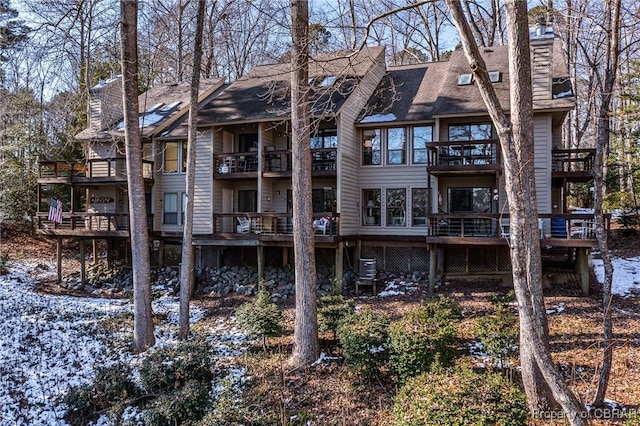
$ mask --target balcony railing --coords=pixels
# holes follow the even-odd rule
[[[475,140],[462,142],[458,141],[430,142],[428,145],[429,152],[428,157],[428,166],[440,168],[463,166],[482,166],[495,165],[499,163],[499,158],[497,140]]]
[[[554,149],[552,152],[552,167],[554,172],[563,172],[567,173],[574,172],[586,172],[590,173],[593,169],[595,154],[595,149]]]
[[[129,213],[119,213],[75,212],[63,213],[61,224],[48,220],[48,213],[38,213],[38,229],[45,231],[78,231],[79,234],[85,231],[89,233],[108,233],[118,231],[129,231]],[[152,231],[154,214],[147,213],[147,229]]]
[[[510,236],[509,223],[509,215],[464,213],[462,214],[429,214],[427,220],[429,237],[494,238],[505,238]],[[586,213],[572,214],[540,214],[538,221],[538,231],[541,239],[568,239],[595,240],[594,215]],[[604,215],[605,232],[610,229],[610,215]]]
[[[261,171],[267,173],[290,173],[292,169],[291,150],[277,150],[269,146],[263,153],[262,169],[259,171],[258,152],[240,153],[234,153],[218,154],[214,155],[215,171],[218,177],[247,176],[246,173],[253,173]],[[335,172],[337,168],[337,148],[327,148],[325,149],[311,149],[312,165],[312,172],[320,173],[325,172]]]
[[[91,179],[101,179],[126,180],[126,158],[100,158],[87,160],[83,162],[71,161],[41,161],[38,163],[39,167],[39,179],[63,179],[71,181],[78,179],[82,180]],[[154,161],[143,160],[143,178],[148,180],[153,179]]]
[[[242,237],[250,237],[255,238],[261,235],[267,236],[272,235],[291,236],[293,233],[293,215],[290,213],[277,213],[273,212],[263,213],[250,213],[245,212],[241,213],[214,214],[214,234],[232,234]],[[339,228],[339,214],[330,212],[318,212],[313,214],[313,222],[307,225],[314,230],[314,233],[318,236],[336,236]]]

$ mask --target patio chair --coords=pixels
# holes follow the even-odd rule
[[[249,233],[250,231],[250,224],[249,220],[245,217],[237,217],[237,220],[239,224],[237,226],[237,233]]]
[[[321,217],[320,219],[316,220],[313,221],[313,225],[314,233],[320,231],[325,235],[326,235],[329,226],[331,222],[329,218],[325,217]]]

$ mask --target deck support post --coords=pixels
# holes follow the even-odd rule
[[[335,270],[334,275],[336,287],[335,290],[337,294],[342,294],[343,290],[342,282],[343,274],[344,249],[344,242],[339,242],[335,251]]]
[[[436,277],[437,261],[437,248],[436,250],[437,245],[433,244],[428,245],[429,255],[429,295],[433,295],[435,292]]]
[[[107,270],[111,270],[113,266],[113,240],[110,236],[107,239]]]
[[[56,240],[56,252],[57,274],[57,283],[60,284],[62,280],[62,240],[59,236]]]
[[[81,238],[79,241],[80,261],[81,270],[80,271],[80,277],[81,287],[84,288],[86,281],[86,271],[85,248],[85,240]]]
[[[264,279],[264,246],[260,244],[258,245],[257,246],[257,256],[258,278],[259,282]],[[259,289],[262,290],[261,286],[259,284]]]
[[[97,240],[93,238],[92,243],[93,260],[93,264],[97,264],[99,260],[98,259],[98,247]]]
[[[285,267],[289,265],[289,247],[282,247],[282,266]]]
[[[589,296],[590,286],[589,259],[589,248],[580,248],[576,250],[576,265],[578,269],[581,280],[581,284],[582,292],[583,296]]]

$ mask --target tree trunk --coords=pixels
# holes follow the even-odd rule
[[[179,318],[181,339],[186,339],[189,334],[189,304],[193,293],[194,281],[193,219],[193,208],[195,181],[197,130],[197,118],[201,62],[202,58],[202,46],[205,4],[205,0],[198,0],[198,6],[194,47],[194,60],[191,81],[189,119],[186,176],[186,204],[184,213],[182,252],[180,278],[180,313]]]
[[[317,359],[319,350],[317,318],[315,245],[312,224],[313,220],[311,198],[312,189],[311,178],[310,128],[308,72],[308,0],[293,0],[291,4],[292,12],[291,85],[292,156],[293,215],[294,225],[295,298],[296,302],[293,352],[290,362],[293,367],[302,367],[308,365]]]
[[[509,60],[511,87],[511,123],[505,116],[489,79],[487,70],[458,0],[447,0],[454,24],[458,30],[465,53],[476,78],[480,92],[494,124],[500,141],[504,163],[506,190],[509,204],[511,239],[510,243],[514,288],[519,310],[521,341],[520,352],[524,354],[523,377],[529,404],[532,410],[547,410],[552,399],[559,403],[573,425],[585,425],[580,415],[583,410],[575,397],[554,365],[548,345],[548,329],[542,291],[541,256],[538,231],[534,165],[530,158],[533,148],[533,119],[529,35],[526,3],[516,0],[506,1],[509,48]]]
[[[132,253],[132,263],[134,294],[134,338],[133,345],[136,350],[142,352],[153,346],[155,342],[151,303],[149,247],[142,161],[142,148],[139,124],[137,36],[137,2],[121,0],[121,37],[122,41],[121,54],[123,81],[123,103],[124,111],[126,160],[130,217],[130,230]]]
[[[608,247],[607,235],[604,231],[603,214],[603,198],[606,190],[604,180],[605,155],[608,149],[610,137],[610,108],[612,95],[616,80],[620,53],[620,18],[621,0],[613,0],[613,4],[608,3],[608,25],[607,37],[606,68],[604,74],[604,87],[602,87],[600,108],[598,116],[597,129],[596,154],[594,164],[594,221],[599,250],[604,264],[605,279],[602,287],[603,317],[603,360],[600,372],[597,390],[593,406],[603,406],[611,370],[613,354],[613,324],[611,312],[612,296],[611,290],[613,275],[613,267]]]

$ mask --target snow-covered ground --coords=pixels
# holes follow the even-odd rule
[[[108,320],[131,316],[132,308],[130,301],[122,299],[99,299],[55,296],[36,294],[33,289],[35,281],[53,274],[54,266],[46,262],[13,261],[9,266],[9,274],[0,277],[0,425],[65,425],[63,418],[65,407],[62,399],[70,386],[89,382],[94,375],[94,367],[122,361],[139,366],[141,356],[132,354],[127,348],[133,334],[131,329],[119,329],[117,325],[125,322]],[[246,348],[247,339],[235,326],[232,319],[218,319],[203,324],[215,346],[217,356],[236,356]],[[614,258],[613,293],[619,296],[628,297],[640,294],[640,258]],[[165,292],[164,296],[153,301],[154,313],[165,313],[166,322],[156,327],[157,347],[176,343],[179,300]],[[411,293],[414,286],[393,284],[387,287],[378,297]],[[595,259],[593,263],[596,275],[601,283],[603,279],[602,260]],[[242,369],[229,369],[232,381],[242,381]],[[191,319],[193,323],[200,321],[204,313],[192,306]],[[223,364],[229,361],[221,358],[216,361]],[[553,313],[562,312],[560,306]],[[162,292],[157,287],[153,292]]]
[[[615,256],[612,260],[614,271],[612,285],[612,293],[618,296],[625,297],[640,296],[640,257],[623,258]],[[593,266],[598,282],[603,284],[604,280],[604,269],[602,259],[593,259]]]
[[[94,368],[122,361],[138,366],[143,355],[135,355],[128,349],[133,330],[119,328],[132,322],[116,321],[118,317],[131,317],[132,305],[128,299],[100,299],[54,296],[38,294],[33,291],[34,281],[54,273],[54,266],[45,262],[12,261],[9,266],[9,274],[0,277],[0,425],[65,425],[63,418],[66,407],[61,400],[71,386],[90,382],[94,375]],[[207,320],[203,327],[215,346],[216,362],[226,364],[224,357],[234,356],[246,349],[247,339],[235,326],[232,319]],[[165,291],[163,296],[153,302],[154,312],[162,314],[166,321],[156,327],[156,348],[176,343],[179,302]],[[200,322],[203,313],[195,307],[191,307],[191,323]],[[241,381],[242,370],[230,370],[232,382]],[[156,288],[153,292],[162,292]]]

